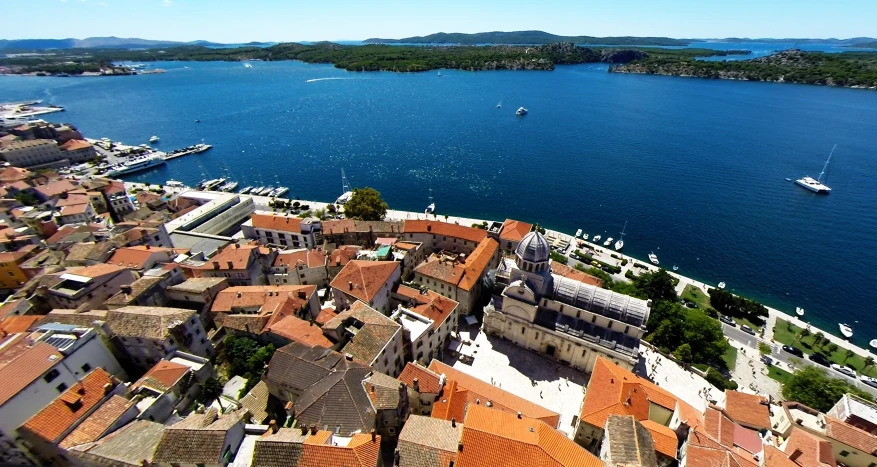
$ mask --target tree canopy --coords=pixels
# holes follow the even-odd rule
[[[724,315],[735,317],[744,318],[757,325],[763,325],[765,321],[763,317],[768,317],[768,312],[767,308],[758,303],[739,296],[734,295],[727,291],[715,288],[711,288],[708,292],[710,297],[710,302],[711,306]]]
[[[344,206],[344,212],[347,217],[361,220],[378,221],[385,219],[388,207],[387,203],[383,201],[378,191],[370,187],[366,187],[361,189],[357,188],[353,190],[353,194],[350,199]]]
[[[650,332],[646,339],[654,345],[668,352],[685,356],[690,356],[691,363],[718,364],[729,345],[722,332],[720,323],[708,316],[701,310],[684,308],[678,302],[662,301],[654,302],[648,324]],[[678,350],[685,345],[688,349]]]
[[[225,341],[224,360],[228,364],[230,375],[241,376],[248,380],[241,392],[241,396],[250,390],[261,378],[265,366],[270,360],[275,350],[273,345],[260,346],[258,342],[248,337],[228,336]]]
[[[842,380],[828,377],[823,370],[813,366],[808,366],[799,370],[792,375],[783,387],[782,394],[787,400],[799,402],[822,412],[826,412],[846,393],[852,393],[873,402],[872,396],[868,393],[852,386]]]
[[[676,292],[673,277],[662,268],[657,271],[644,273],[634,277],[633,282],[636,287],[644,292],[647,297],[654,301],[659,301],[663,300],[675,302],[679,300]]]

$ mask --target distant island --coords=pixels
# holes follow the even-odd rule
[[[744,38],[731,37],[727,38],[699,39],[692,39],[693,42],[711,42],[734,43],[767,43],[788,44],[809,45],[816,44],[845,46],[853,46],[858,43],[877,41],[877,39],[868,37],[858,37],[845,39],[829,38]]]
[[[609,71],[616,73],[635,73],[719,79],[797,83],[858,88],[877,89],[877,52],[845,52],[839,53],[805,52],[795,48],[768,56],[749,60],[733,61],[706,61],[654,56],[624,64],[620,64],[610,67]]]
[[[856,43],[849,46],[849,47],[856,48],[872,48],[877,49],[877,41],[870,41],[872,42],[868,42]]]
[[[84,57],[82,49],[72,49],[58,53],[0,59],[0,68],[7,73],[24,74],[53,74],[62,73],[73,75],[106,67],[121,61],[227,61],[260,60],[270,61],[297,60],[309,63],[328,63],[348,71],[375,71],[420,72],[438,69],[485,70],[553,70],[556,65],[590,63],[625,63],[652,57],[667,60],[677,60],[702,56],[722,56],[749,52],[745,51],[724,51],[707,49],[617,48],[585,48],[567,42],[534,46],[401,46],[379,45],[349,46],[324,42],[308,45],[293,43],[279,44],[268,47],[213,48],[192,46],[141,50],[118,50],[114,49],[90,50]]]
[[[519,45],[530,44],[535,45],[565,42],[581,45],[628,46],[686,46],[690,44],[691,40],[662,37],[635,37],[631,36],[613,37],[571,36],[563,36],[551,34],[543,31],[535,30],[531,31],[521,31],[505,32],[499,31],[468,34],[464,33],[438,33],[425,36],[418,36],[399,39],[391,39],[371,38],[363,41],[368,44],[382,43],[387,44],[395,43],[422,44],[452,44],[469,45],[480,44]]]

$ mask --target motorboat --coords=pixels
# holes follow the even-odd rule
[[[177,188],[181,188],[185,186],[182,182],[174,180],[169,180],[165,182],[165,186]]]
[[[799,307],[796,307],[796,312],[797,316],[803,316],[805,312],[803,308]]]
[[[285,187],[278,187],[278,188],[274,190],[272,195],[273,197],[277,197],[281,196],[289,191],[289,188]]]
[[[848,325],[843,323],[839,323],[839,329],[842,335],[846,338],[851,338],[853,335],[853,329]]]
[[[619,251],[623,248],[624,244],[623,238],[625,234],[627,221],[625,221],[625,224],[622,231],[619,239],[615,244],[615,251]]]
[[[719,282],[718,285],[718,289],[724,289],[726,287],[726,283],[724,282]]]
[[[208,144],[201,143],[194,145],[194,152],[197,153],[201,153],[206,151],[212,148],[212,145]]]
[[[583,229],[578,229],[575,234],[576,239],[577,238],[581,236],[583,231],[581,230]]]
[[[648,256],[650,262],[656,265],[660,264],[659,263],[659,261],[657,257],[654,252],[650,252],[650,253]]]
[[[246,61],[243,66],[246,68],[252,68],[252,65],[250,63],[246,63]]]
[[[430,203],[425,210],[425,214],[434,214],[435,212],[436,206],[433,200],[432,191],[431,187],[430,189],[430,195],[429,197]]]
[[[595,237],[594,235],[592,242],[596,244],[597,242],[598,244],[601,238],[602,238],[601,235],[596,235]]]
[[[519,116],[523,116],[527,114],[528,112],[527,108],[521,107],[516,111],[516,115]]]
[[[607,246],[611,245],[614,239],[612,237],[608,237],[603,243],[603,246]]]
[[[869,345],[873,348],[877,348],[877,339],[872,339],[869,343]]]
[[[226,192],[230,192],[237,188],[239,184],[238,182],[234,181],[229,181],[220,187],[220,191]]]
[[[806,189],[818,194],[830,194],[831,188],[822,183],[822,179],[829,164],[831,158],[836,147],[835,145],[826,161],[822,170],[818,177],[816,179],[806,176],[800,179],[796,180],[796,184]]]
[[[124,163],[112,167],[103,175],[108,176],[114,176],[125,175],[144,170],[160,165],[164,164],[165,160],[158,154],[151,154],[130,159]]]
[[[245,187],[239,191],[239,194],[246,194],[250,192],[253,188],[254,187],[248,186],[246,187]]]
[[[588,233],[584,233],[582,236],[583,241],[584,240],[588,240],[589,239],[589,235]]]
[[[678,271],[678,266],[674,265],[672,267],[673,272],[674,271]]]
[[[259,187],[255,187],[250,190],[250,195],[258,195],[262,191],[264,187],[260,186]]]
[[[151,143],[154,143],[159,142],[160,138],[159,137],[154,135],[155,136],[151,136],[148,141]]]

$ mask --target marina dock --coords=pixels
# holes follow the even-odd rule
[[[0,103],[0,118],[15,119],[25,119],[35,117],[41,115],[64,111],[64,107],[53,105],[37,106],[43,102],[38,100],[37,101],[10,103]]]

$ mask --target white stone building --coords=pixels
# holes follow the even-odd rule
[[[107,315],[106,328],[119,346],[123,348],[134,364],[146,369],[178,350],[209,359],[214,353],[213,345],[208,337],[197,314],[191,310],[174,308],[130,306],[109,311]]]

